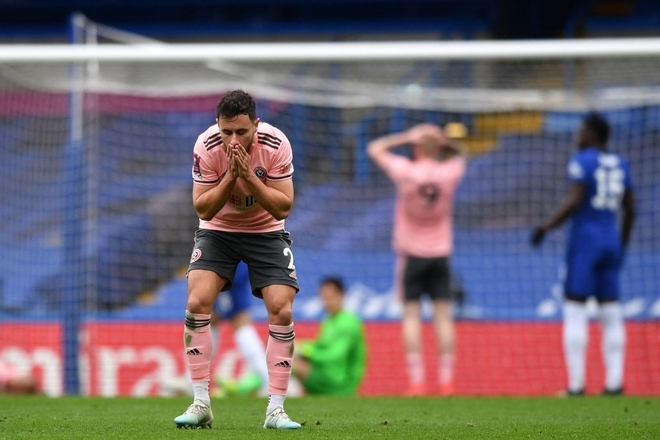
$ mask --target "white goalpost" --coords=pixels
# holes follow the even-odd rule
[[[544,41],[423,41],[308,43],[229,43],[169,44],[78,18],[79,45],[0,45],[0,168],[4,180],[1,199],[0,331],[24,327],[24,340],[0,343],[0,357],[13,359],[25,369],[39,369],[43,354],[62,360],[69,349],[78,358],[80,385],[65,379],[68,361],[41,380],[50,395],[60,395],[78,387],[84,395],[162,395],[161,382],[183,372],[179,330],[185,295],[185,279],[180,273],[188,261],[196,219],[189,202],[192,146],[198,134],[214,123],[216,102],[225,91],[241,88],[256,96],[260,118],[284,130],[294,149],[296,204],[287,226],[293,237],[301,289],[295,304],[301,335],[311,335],[322,311],[316,298],[316,282],[325,275],[340,274],[348,283],[347,305],[367,321],[371,358],[377,365],[362,387],[365,394],[397,394],[405,372],[389,358],[401,345],[397,322],[401,313],[392,291],[393,256],[390,249],[393,197],[391,183],[369,162],[364,148],[370,138],[427,121],[456,131],[469,152],[469,170],[457,194],[455,252],[452,264],[466,297],[456,307],[459,342],[456,392],[466,394],[548,394],[564,386],[559,327],[564,233],[554,232],[539,252],[528,245],[529,231],[562,200],[566,189],[565,169],[577,127],[586,112],[600,111],[612,125],[611,148],[629,158],[640,211],[623,272],[624,311],[629,321],[627,392],[660,394],[660,369],[646,354],[658,352],[659,286],[660,230],[657,226],[660,179],[660,38],[601,39]],[[74,345],[62,349],[63,322],[80,319],[73,328]],[[222,352],[219,362],[223,371],[236,371],[235,356]],[[258,323],[265,318],[263,307],[256,303],[253,312]],[[146,357],[159,367],[151,370],[141,362]]]

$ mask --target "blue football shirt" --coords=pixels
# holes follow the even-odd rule
[[[584,298],[594,295],[600,300],[617,300],[619,296],[619,274],[622,250],[618,220],[618,216],[625,191],[632,187],[628,162],[617,154],[604,152],[596,148],[587,148],[576,153],[569,162],[568,173],[571,181],[583,183],[587,189],[585,198],[581,206],[572,214],[568,237],[567,258],[567,274],[565,282],[565,293],[573,298]]]
[[[579,209],[571,215],[571,226],[569,232],[569,244],[584,241],[583,239],[592,239],[599,242],[617,242],[621,239],[618,224],[618,217],[624,192],[632,187],[629,163],[618,154],[606,152],[592,147],[581,150],[574,154],[568,165],[568,173],[570,181],[584,183],[587,188],[586,197]]]

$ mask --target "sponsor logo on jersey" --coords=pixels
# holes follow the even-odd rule
[[[251,208],[257,204],[257,202],[254,196],[250,195],[240,196],[242,195],[231,194],[228,201],[232,206],[239,210],[247,210]]]

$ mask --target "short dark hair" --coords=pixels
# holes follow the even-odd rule
[[[216,114],[217,118],[233,119],[242,114],[247,115],[251,121],[256,121],[256,104],[251,95],[239,89],[228,92],[223,97],[217,105]]]
[[[343,294],[345,292],[343,280],[340,277],[336,276],[328,276],[324,278],[323,278],[320,283],[321,286],[326,285],[330,285],[335,287],[339,291]]]
[[[597,113],[590,113],[585,117],[584,122],[585,127],[594,134],[597,140],[601,145],[605,145],[609,139],[610,129],[608,122],[600,115]]]

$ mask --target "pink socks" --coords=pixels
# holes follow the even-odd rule
[[[211,315],[201,314],[193,314],[186,310],[186,316],[184,334],[184,344],[190,377],[191,382],[199,382],[210,381],[210,365],[212,354],[212,340],[210,328],[210,321]]]
[[[269,394],[286,395],[292,367],[293,349],[293,344],[295,336],[293,322],[287,326],[273,325],[269,325],[269,336],[266,349],[266,359],[268,368],[269,380],[269,385],[268,390]]]

